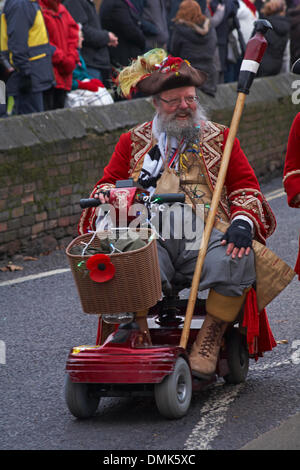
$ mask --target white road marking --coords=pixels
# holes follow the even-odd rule
[[[194,428],[184,445],[184,449],[189,450],[207,450],[212,449],[211,444],[213,440],[217,437],[220,432],[222,426],[226,421],[226,416],[230,405],[246,385],[246,383],[236,385],[230,390],[221,383],[217,383],[215,387],[211,392],[209,398],[201,409],[201,416],[200,420]],[[289,364],[300,364],[300,340],[295,340],[292,344],[292,348],[297,350],[291,355],[291,359],[275,362],[263,364],[255,364],[248,368],[254,372],[261,371]]]
[[[281,367],[279,366],[290,364],[291,360],[287,359],[283,361],[269,363],[265,364],[256,364],[252,366],[249,367],[249,370],[257,371],[261,371],[272,368],[277,367]]]
[[[66,268],[62,269],[58,269],[54,270],[26,276],[17,278],[17,279],[0,282],[0,287],[2,287],[20,283],[33,280],[42,278],[63,273],[70,271],[70,269],[69,268]]]
[[[6,364],[6,345],[4,341],[0,340],[0,364]]]
[[[265,195],[266,200],[269,201],[275,199],[279,197],[286,196],[286,192],[281,188],[278,189],[270,192]]]
[[[270,195],[267,199],[266,197],[267,201],[270,201],[279,197],[286,196],[286,193],[285,192],[281,192],[281,193],[271,196]]]
[[[292,344],[292,349],[296,349],[297,350],[293,352],[291,356],[291,360],[293,364],[298,365],[296,364],[300,364],[300,340],[294,340]]]
[[[189,450],[208,450],[213,448],[209,445],[218,435],[222,426],[226,421],[226,414],[230,404],[234,401],[236,397],[245,386],[245,382],[233,387],[231,391],[228,387],[221,388],[216,386],[212,391],[207,401],[201,410],[202,417],[191,433],[184,445],[184,449]]]

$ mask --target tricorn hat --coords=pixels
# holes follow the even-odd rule
[[[162,49],[154,49],[141,56],[140,56],[132,62],[132,64],[124,68],[120,73],[117,79],[117,83],[121,92],[125,97],[130,98],[133,92],[138,91],[147,96],[151,96],[170,89],[186,86],[192,86],[199,87],[203,84],[207,77],[206,73],[199,70],[191,66],[189,62],[179,57],[167,56],[166,52]]]

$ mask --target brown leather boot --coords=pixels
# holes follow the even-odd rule
[[[219,294],[213,289],[210,290],[206,303],[206,309],[207,313],[202,326],[193,345],[190,357],[190,363],[193,375],[205,379],[209,378],[215,373],[221,342],[227,326],[236,319],[244,302],[246,295],[250,288],[246,288],[241,296],[234,297],[226,296]]]
[[[191,369],[192,369],[192,375],[201,379],[209,379],[215,373],[219,351],[221,346],[222,338],[226,329],[228,322],[218,319],[207,313],[202,326],[197,335],[197,337],[192,347],[191,353],[189,357]]]

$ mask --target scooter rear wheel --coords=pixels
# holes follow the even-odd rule
[[[155,385],[154,391],[156,404],[159,411],[163,416],[169,419],[177,419],[186,415],[190,405],[192,394],[192,379],[189,366],[185,360],[180,356],[176,361],[174,370],[171,375],[166,376],[161,383]]]
[[[237,384],[245,382],[248,373],[249,363],[249,355],[244,335],[241,335],[237,328],[232,328],[226,338],[227,360],[228,361],[229,373],[223,377],[226,383],[233,384]]]
[[[92,385],[85,383],[75,383],[71,381],[69,375],[67,375],[65,381],[65,399],[70,412],[77,418],[89,418],[93,416],[96,412],[99,404],[100,398],[93,395],[91,389]]]

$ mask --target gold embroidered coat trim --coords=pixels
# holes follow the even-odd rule
[[[300,175],[300,169],[298,170],[294,170],[289,172],[285,175],[283,179],[283,183],[285,182],[288,177],[298,174]]]

